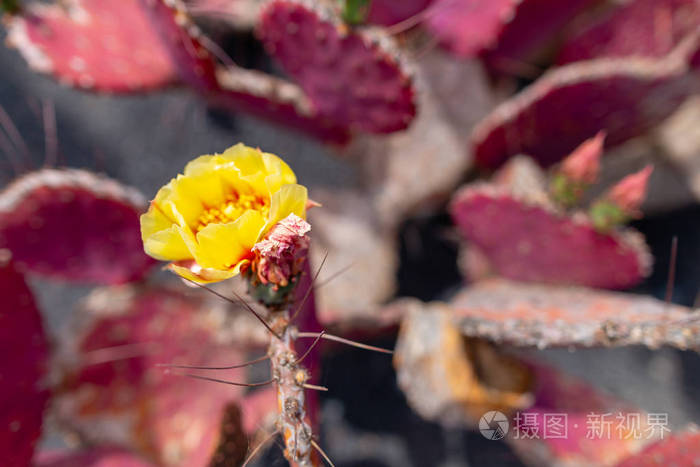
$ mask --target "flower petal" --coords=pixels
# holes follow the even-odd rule
[[[177,263],[172,263],[167,266],[167,268],[182,277],[202,284],[217,282],[228,279],[235,276],[240,273],[240,269],[249,263],[249,260],[242,260],[233,268],[229,270],[220,270],[205,268],[192,268],[178,265]]]
[[[182,229],[178,226],[173,225],[168,228],[157,232],[144,239],[144,251],[152,257],[159,260],[172,261],[177,261],[181,260],[192,259],[192,254],[184,241],[181,233]]]
[[[201,267],[216,269],[229,269],[250,255],[252,247],[257,240],[265,224],[265,219],[259,211],[248,210],[233,222],[222,224],[209,224],[196,235],[198,250],[195,258]]]
[[[295,214],[303,219],[306,219],[306,206],[308,195],[306,187],[296,184],[289,184],[281,186],[280,190],[274,193],[271,198],[270,213],[266,229],[270,228],[278,222],[286,217],[290,214]]]
[[[282,159],[275,155],[270,153],[262,153],[262,158],[267,174],[278,174],[281,178],[283,184],[293,184],[297,183],[297,179],[294,173],[288,165]],[[276,189],[271,192],[277,191]]]
[[[265,172],[265,166],[262,157],[262,152],[258,149],[251,148],[239,143],[229,148],[222,153],[221,157],[230,162],[237,168],[242,177],[256,174],[261,174]]]
[[[198,216],[201,215],[202,210],[211,207],[219,206],[224,202],[225,196],[224,190],[220,176],[216,171],[208,171],[210,172],[189,176],[179,176],[177,180],[176,192],[181,199],[186,199],[194,201],[192,208],[198,210]]]

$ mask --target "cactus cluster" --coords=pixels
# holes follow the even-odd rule
[[[692,136],[700,89],[700,5],[697,0],[638,0],[630,2],[591,0],[230,0],[80,0],[1,2],[8,46],[17,49],[31,69],[84,92],[139,95],[180,88],[200,98],[203,107],[251,115],[318,140],[341,157],[312,169],[324,175],[307,195],[284,162],[251,147],[227,160],[220,153],[192,161],[183,174],[161,189],[152,202],[121,182],[81,169],[44,168],[21,174],[0,190],[0,282],[5,303],[0,311],[0,350],[15,357],[0,363],[5,406],[0,407],[0,456],[12,466],[224,466],[244,464],[278,437],[291,466],[318,466],[324,461],[319,391],[324,391],[319,341],[358,344],[326,333],[324,328],[362,340],[378,336],[396,338],[396,380],[408,404],[421,418],[449,427],[478,428],[481,415],[492,410],[542,421],[544,413],[566,414],[571,428],[566,439],[507,438],[512,450],[528,465],[691,465],[700,458],[696,428],[675,426],[664,439],[624,437],[592,441],[586,437],[586,418],[591,412],[647,415],[645,410],[544,364],[539,351],[552,348],[582,349],[643,346],[649,353],[666,346],[680,352],[700,350],[700,310],[672,303],[675,243],[666,302],[638,293],[659,263],[643,234],[642,216],[698,201],[700,137]],[[47,327],[31,288],[44,279],[95,286],[76,310],[60,312],[66,328],[59,333]],[[0,148],[12,158],[21,139],[0,107]],[[236,55],[242,37],[259,45],[257,68],[244,68]],[[53,452],[40,443],[42,432],[64,431],[76,446]],[[430,304],[408,283],[414,273],[427,283],[443,281]],[[165,261],[185,280],[169,284],[150,256]],[[661,130],[689,108],[696,112],[680,131]],[[343,187],[326,180],[326,166],[342,171]],[[259,362],[269,369],[270,380],[251,379]],[[293,184],[299,196],[271,198]],[[683,199],[665,195],[679,184]],[[203,285],[231,278],[225,285]]]

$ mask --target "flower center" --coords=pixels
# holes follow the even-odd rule
[[[210,223],[226,223],[234,221],[248,210],[255,210],[260,211],[263,216],[267,217],[269,210],[269,200],[263,197],[247,194],[232,193],[227,196],[223,204],[219,206],[205,209],[199,217],[195,230],[199,232]]]

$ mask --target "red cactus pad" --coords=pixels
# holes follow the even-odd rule
[[[183,3],[175,0],[139,0],[149,15],[153,26],[159,33],[177,69],[182,81],[207,97],[212,105],[230,110],[247,112],[258,117],[299,130],[327,142],[342,144],[348,141],[349,135],[346,127],[321,116],[315,111],[301,89],[293,84],[258,71],[248,70],[235,66],[226,67],[218,64],[216,58],[205,44],[208,40],[189,17]]]
[[[183,295],[176,290],[123,286],[96,290],[87,300],[71,341],[75,347],[66,351],[74,360],[65,365],[56,404],[59,415],[91,442],[118,444],[136,450],[159,464],[197,466],[207,465],[218,442],[220,426],[226,405],[237,400],[241,394],[241,387],[187,378],[173,373],[196,373],[232,381],[244,382],[244,370],[208,371],[165,369],[157,364],[224,366],[241,363],[242,355],[220,332],[227,327],[221,311],[205,308],[199,299]]]
[[[46,371],[46,362],[48,355],[48,346],[40,315],[33,297],[22,276],[7,259],[7,251],[0,260],[0,285],[2,300],[0,308],[0,355],[4,355],[0,362],[0,450],[0,455],[3,465],[14,466],[24,466],[29,464],[34,452],[35,445],[40,435],[44,410],[49,397],[49,392],[44,386],[43,381]]]
[[[19,50],[33,69],[53,75],[62,82],[83,88],[112,92],[125,92],[140,91],[162,87],[175,81],[176,74],[169,58],[159,39],[148,23],[136,0],[71,0],[67,2],[49,4],[36,2],[25,8],[20,16],[9,16],[8,42]]]
[[[692,311],[682,306],[670,305],[650,297],[595,290],[577,287],[525,284],[496,279],[483,281],[469,287],[455,297],[452,303],[455,318],[465,335],[485,338],[524,347],[579,346],[583,347],[604,346],[644,345],[654,348],[665,344],[683,349],[700,349],[700,311]]]
[[[571,21],[590,6],[600,2],[600,0],[521,0],[518,4],[512,21],[505,25],[499,37],[495,48],[483,51],[482,57],[490,67],[505,73],[528,76],[532,71],[532,67],[528,64],[556,40]]]
[[[426,27],[450,50],[457,55],[463,57],[471,57],[486,48],[495,44],[500,33],[506,24],[513,19],[517,3],[517,0],[437,0],[431,7],[431,11],[426,20]]]
[[[479,183],[464,188],[458,192],[451,204],[451,214],[462,235],[488,259],[492,268],[501,276],[515,280],[619,289],[630,287],[641,281],[650,271],[651,256],[642,236],[634,230],[626,229],[603,234],[596,231],[588,218],[581,213],[570,215],[558,212],[544,200],[511,193],[507,189],[490,184]]]
[[[601,57],[618,57],[631,56],[662,57],[680,43],[687,35],[695,30],[700,21],[700,4],[695,0],[635,0],[624,5],[615,10],[608,16],[583,30],[569,40],[562,50],[558,58],[560,64]]]
[[[97,447],[89,450],[81,451],[71,451],[41,452],[34,461],[35,467],[155,467],[150,463],[145,461],[141,458],[126,450],[108,447]]]
[[[622,59],[606,58],[572,64],[552,70],[522,92],[499,106],[476,127],[471,135],[473,149],[477,162],[486,167],[497,167],[511,156],[520,153],[532,155],[543,165],[548,166],[558,161],[571,152],[580,142],[602,130],[607,132],[606,145],[612,146],[644,133],[665,119],[690,95],[700,91],[698,80],[688,72],[688,56],[697,49],[697,37],[691,37],[663,59],[626,58]]]
[[[679,466],[695,466],[700,465],[700,432],[694,430],[670,435],[666,434],[664,439],[648,446],[636,455],[627,458],[616,466],[619,467],[656,467]]]
[[[112,180],[81,170],[66,170],[44,169],[21,177],[0,193],[0,247],[9,249],[18,266],[31,272],[64,280],[103,283],[121,283],[141,278],[154,261],[144,254],[140,233],[139,215],[146,203],[139,193]]]
[[[360,29],[350,30],[336,18],[331,10],[307,6],[308,2],[285,0],[278,0],[270,3],[263,9],[257,31],[268,52],[278,60],[286,72],[295,79],[308,96],[318,114],[337,124],[357,130],[373,133],[388,133],[406,128],[415,115],[414,91],[411,78],[404,70],[388,37],[378,35],[378,30],[374,36]]]
[[[508,438],[515,450],[535,465],[555,465],[563,467],[571,467],[585,465],[609,466],[637,451],[651,439],[655,439],[658,434],[649,430],[646,413],[608,395],[581,381],[563,374],[555,369],[538,365],[533,368],[536,382],[534,406],[519,414]],[[600,422],[595,422],[598,415]]]
[[[392,25],[416,16],[426,9],[434,0],[404,0],[400,2],[393,0],[372,0],[367,17],[367,22],[374,24],[385,25]]]

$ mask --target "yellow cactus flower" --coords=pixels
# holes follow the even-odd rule
[[[236,275],[255,257],[252,248],[276,223],[293,213],[305,220],[307,197],[307,188],[296,183],[296,176],[286,163],[276,156],[238,143],[220,154],[200,156],[186,165],[183,175],[179,175],[159,190],[146,213],[141,216],[141,232],[146,253],[159,260],[171,261],[169,268],[183,277],[202,283],[221,281]]]

